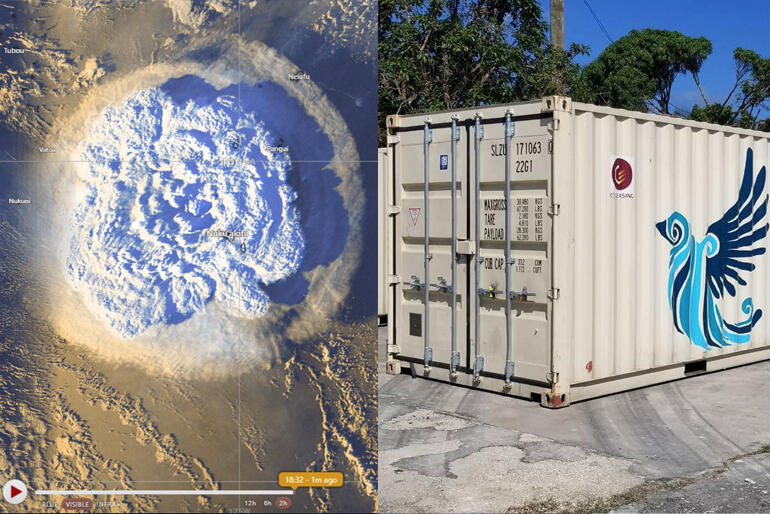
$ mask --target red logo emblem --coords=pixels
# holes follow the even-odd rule
[[[633,174],[631,166],[627,161],[621,158],[617,158],[614,162],[612,168],[612,179],[616,190],[620,191],[625,189],[631,185]]]

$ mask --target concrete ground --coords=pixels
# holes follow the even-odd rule
[[[577,403],[559,411],[542,408],[536,403],[404,375],[385,375],[384,360],[385,329],[380,329],[379,408],[379,512],[588,512],[605,511],[634,512],[770,512],[770,388],[764,385],[770,374],[769,361]]]

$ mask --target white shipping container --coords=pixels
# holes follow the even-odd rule
[[[388,216],[386,212],[386,198],[388,159],[388,148],[378,148],[378,242],[379,246],[378,257],[378,325],[382,326],[387,323],[387,284],[386,286],[387,276],[388,250],[389,246],[386,237],[387,232],[386,223]]]
[[[770,358],[770,319],[761,312],[770,306],[770,265],[768,261],[765,168],[770,160],[770,134],[667,117],[582,104],[561,96],[538,101],[419,115],[389,117],[387,196],[383,214],[392,216],[386,238],[392,252],[391,273],[381,281],[388,286],[388,372],[397,373],[405,367],[420,375],[487,390],[540,400],[545,407],[561,407],[578,400]]]

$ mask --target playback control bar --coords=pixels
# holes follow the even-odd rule
[[[273,490],[170,490],[162,489],[160,490],[36,490],[34,495],[100,495],[155,496],[172,495],[176,496],[180,495],[193,496],[224,496],[228,495],[237,496],[294,495],[294,490],[287,490],[283,489]]]

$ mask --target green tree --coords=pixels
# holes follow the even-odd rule
[[[380,143],[384,142],[384,117],[389,114],[401,114],[516,101],[542,96],[554,91],[553,76],[556,65],[563,68],[567,87],[579,80],[579,69],[572,61],[574,56],[587,50],[583,46],[573,45],[568,52],[553,51],[548,44],[546,21],[536,0],[380,0],[379,5],[379,111]]]
[[[692,109],[690,117],[695,120],[766,131],[770,131],[770,118],[760,121],[760,115],[770,109],[770,60],[760,57],[756,52],[738,47],[733,53],[736,66],[736,78],[735,85],[722,103],[709,101],[700,82],[696,76],[696,81],[705,105],[701,107],[696,105]]]
[[[712,50],[712,43],[704,37],[692,38],[675,31],[647,29],[640,31],[633,31],[608,46],[597,59],[584,68],[582,75],[586,88],[584,100],[613,107],[639,111],[670,114],[671,90],[675,79],[678,75],[689,73],[697,80],[701,66]]]

